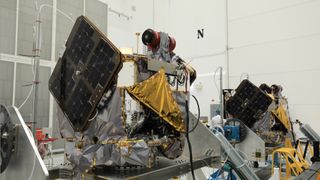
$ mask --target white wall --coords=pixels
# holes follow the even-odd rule
[[[314,0],[244,0],[240,1],[236,0],[229,0],[229,33],[230,57],[230,87],[235,88],[239,83],[239,77],[241,73],[246,72],[250,74],[250,80],[258,85],[264,82],[270,84],[279,84],[283,86],[284,90],[283,94],[288,98],[292,120],[299,119],[305,123],[309,123],[318,132],[320,132],[320,127],[317,122],[320,115],[320,96],[317,90],[320,86],[316,78],[320,76],[320,25],[319,21],[320,13],[320,1]]]
[[[214,85],[213,73],[219,66],[226,67],[225,55],[224,53],[226,48],[225,19],[225,0],[204,0],[200,1],[194,0],[163,0],[161,5],[156,4],[161,0],[155,0],[155,26],[156,30],[167,32],[176,39],[177,45],[175,51],[180,57],[191,64],[197,71],[198,76],[190,92],[198,98],[201,109],[201,116],[210,116],[210,105],[212,98],[217,102],[219,101],[217,89]],[[204,38],[197,39],[197,29],[204,29]],[[196,103],[192,99],[190,108],[193,113],[197,113]],[[195,85],[200,85],[201,83],[202,89],[200,90],[196,90]],[[157,10],[157,8],[164,8],[161,10]],[[217,82],[219,84],[218,79]]]
[[[108,4],[109,8],[125,15],[123,16],[113,13],[109,11],[108,16],[108,36],[115,45],[120,48],[125,47],[133,48],[133,52],[137,52],[137,37],[134,33],[138,32],[142,33],[145,29],[153,27],[153,1],[147,0],[129,0],[131,1],[125,0],[99,0]],[[142,53],[143,48],[141,40],[141,34],[138,39],[139,47],[139,53]],[[124,16],[129,16],[129,19]]]

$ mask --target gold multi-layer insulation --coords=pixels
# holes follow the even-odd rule
[[[171,89],[168,83],[166,78],[164,69],[161,69],[160,71],[148,79],[142,82],[126,88],[126,89],[130,96],[136,99],[143,104],[151,109],[156,113],[163,119],[177,130],[181,132],[185,130],[185,126],[183,121],[182,114],[177,103],[173,97]]]

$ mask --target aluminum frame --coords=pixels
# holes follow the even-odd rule
[[[44,180],[49,179],[49,173],[39,153],[36,145],[34,139],[30,130],[25,123],[18,109],[14,106],[10,106],[8,109],[10,115],[13,122],[16,126],[17,132],[15,142],[15,150],[12,155],[8,166],[4,172],[0,175],[0,179],[20,180],[22,177],[26,179],[39,180]],[[34,170],[33,168],[34,165]]]

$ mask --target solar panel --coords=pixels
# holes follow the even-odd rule
[[[111,41],[107,39],[91,21],[84,16],[80,16],[75,23],[66,43],[66,48],[62,58],[59,59],[49,81],[49,89],[55,99],[73,126],[76,131],[80,131],[84,130],[88,122],[104,92],[109,88],[118,73],[122,67],[121,54],[119,50],[113,45]]]
[[[252,127],[255,122],[259,120],[260,116],[265,112],[266,112],[269,106],[272,102],[272,100],[270,97],[257,87],[248,80],[243,80],[238,87],[237,86],[236,92],[226,103],[226,111],[234,117],[239,119],[243,122],[249,127]]]

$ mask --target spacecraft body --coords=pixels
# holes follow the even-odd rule
[[[87,172],[100,167],[117,168],[135,168],[152,167],[156,162],[156,157],[161,156],[171,159],[175,159],[181,155],[184,147],[186,129],[185,114],[186,99],[190,97],[186,88],[195,80],[196,74],[195,70],[172,52],[175,46],[175,40],[164,33],[158,33],[149,29],[144,33],[142,38],[149,49],[148,55],[123,55],[98,29],[92,22],[82,15],[77,20],[66,43],[66,49],[63,55],[59,60],[49,82],[49,89],[58,104],[58,119],[61,136],[66,139],[66,156],[73,165],[76,172]],[[124,63],[132,63],[134,68],[134,85],[119,87],[118,82],[118,74]],[[128,98],[137,104],[135,110],[128,112],[127,108]]]

